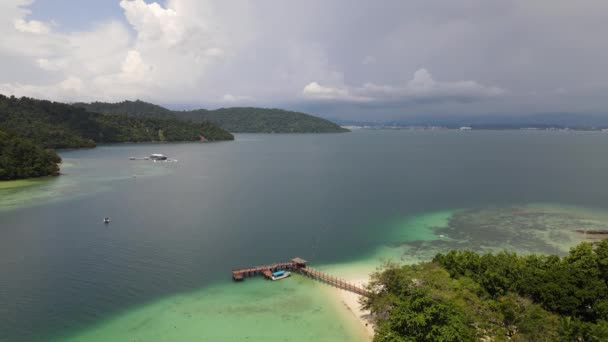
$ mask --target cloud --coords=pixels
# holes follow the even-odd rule
[[[254,99],[254,98],[250,96],[238,95],[226,94],[222,97],[221,102],[233,103],[246,101],[250,101]]]
[[[303,92],[304,95],[317,98],[331,99],[348,98],[349,96],[348,90],[344,89],[328,87],[321,86],[316,82],[312,82],[304,87]]]
[[[65,61],[57,60],[50,60],[46,58],[40,58],[36,60],[37,63],[40,68],[46,71],[58,71],[63,69],[67,67],[67,65]]]
[[[361,64],[366,65],[371,65],[376,64],[377,61],[375,57],[373,56],[367,55],[362,59]]]
[[[382,7],[372,1],[312,0],[302,2],[235,0],[113,0],[118,14],[113,18],[100,18],[85,26],[70,25],[70,15],[54,17],[49,13],[40,13],[32,0],[1,0],[0,6],[0,90],[5,93],[69,101],[141,99],[171,105],[205,106],[254,100],[259,105],[292,107],[320,105],[314,111],[332,116],[332,111],[350,115],[355,107],[390,108],[383,113],[453,112],[523,111],[584,110],[604,111],[608,107],[607,92],[608,49],[603,42],[608,25],[604,15],[608,9],[608,1],[582,0],[575,3],[559,0],[550,6],[546,0],[492,1],[479,6],[477,0],[438,3],[420,0],[385,0]],[[65,1],[56,3],[58,13],[71,11]],[[96,2],[106,4],[105,0],[72,3],[83,8]],[[383,112],[366,110],[366,114],[375,117]],[[365,17],[368,25],[361,25],[360,17]],[[553,90],[560,88],[569,90],[561,93]]]
[[[474,81],[439,82],[434,80],[431,74],[426,69],[422,68],[415,72],[412,79],[402,86],[384,85],[379,85],[372,83],[365,83],[363,86],[350,88],[346,87],[333,87],[323,86],[316,82],[312,82],[305,86],[301,93],[307,98],[312,99],[350,101],[395,101],[426,98],[429,99],[461,99],[465,98],[470,99],[477,99],[502,95],[507,91],[499,87],[485,86]]]
[[[21,32],[27,33],[38,34],[48,34],[52,29],[46,24],[40,21],[34,20],[27,21],[22,19],[16,19],[14,23],[15,29]]]
[[[136,33],[134,37],[124,24],[113,20],[103,22],[95,25],[88,30],[68,32],[55,32],[52,26],[36,20],[28,20],[29,11],[23,9],[25,2],[18,0],[9,0],[2,5],[12,17],[13,27],[3,29],[0,24],[0,34],[9,38],[0,42],[0,54],[23,56],[25,63],[35,66],[46,81],[29,82],[0,80],[3,92],[17,95],[34,96],[66,101],[87,100],[116,100],[139,97],[153,100],[164,99],[184,100],[200,92],[201,80],[211,66],[226,55],[225,37],[211,28],[213,13],[210,6],[205,5],[203,1],[175,0],[168,1],[166,8],[154,2],[149,4],[141,0],[121,0],[120,5],[127,21]],[[0,16],[0,20],[9,19]]]
[[[302,91],[304,97],[313,99],[322,100],[328,100],[351,101],[368,101],[372,99],[362,96],[357,96],[351,93],[348,89],[339,87],[335,87],[323,86],[316,82],[312,82],[306,85]]]

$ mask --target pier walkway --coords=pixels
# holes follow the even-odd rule
[[[294,258],[291,261],[262,266],[258,266],[249,268],[233,270],[232,273],[233,280],[240,281],[247,277],[255,276],[260,274],[264,275],[267,279],[271,279],[273,272],[280,270],[288,270],[293,271],[344,290],[352,292],[362,296],[367,296],[371,295],[368,291],[349,282],[311,268],[306,265],[307,261],[300,258]]]
[[[234,270],[232,272],[233,280],[238,281],[242,280],[247,277],[255,276],[259,274],[262,274],[268,278],[270,278],[272,272],[279,270],[293,269],[293,262],[286,262],[284,263],[279,263],[263,266],[258,266],[244,269]]]
[[[370,296],[369,292],[364,289],[346,281],[313,269],[311,268],[304,268],[299,270],[299,272],[312,278],[329,284],[341,289],[355,293],[362,296]]]

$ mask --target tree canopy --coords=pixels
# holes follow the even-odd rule
[[[105,103],[99,102],[89,103],[76,103],[75,106],[87,109],[88,111],[109,114],[120,114],[135,117],[145,117],[176,118],[183,121],[200,122],[208,121],[217,125],[228,131],[236,133],[335,133],[346,132],[349,131],[330,121],[304,113],[271,108],[242,107],[224,108],[213,110],[202,109],[187,111],[172,111],[163,107],[137,100],[139,101],[125,101],[117,103]]]
[[[56,154],[45,149],[94,147],[97,143],[203,141],[230,140],[234,139],[232,134],[212,123],[204,121],[195,123],[182,121],[170,116],[133,116],[126,114],[102,114],[90,112],[82,108],[66,104],[23,97],[23,98],[8,97],[0,95],[0,130],[4,132],[3,139],[2,170],[3,174],[0,179],[12,179],[36,177],[57,174],[59,159]]]
[[[594,247],[591,243],[583,243],[571,249],[566,257],[530,255],[522,256],[505,252],[481,255],[468,251],[452,251],[446,254],[438,254],[432,262],[407,266],[389,264],[381,271],[373,275],[369,287],[373,294],[363,301],[364,306],[372,311],[377,318],[377,328],[376,341],[467,341],[471,340],[522,341],[608,341],[608,241],[603,241]]]
[[[0,180],[13,180],[17,179],[57,175],[59,171],[58,163],[61,163],[61,158],[53,151],[44,149],[36,145],[31,141],[0,131]]]
[[[101,114],[90,112],[82,108],[61,103],[25,98],[6,97],[0,95],[0,129],[30,140],[46,148],[69,148],[92,147],[97,143],[132,142],[164,141],[233,140],[233,135],[211,123],[193,123],[181,121],[170,117],[144,116],[138,117],[125,114]]]

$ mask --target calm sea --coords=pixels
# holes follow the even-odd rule
[[[385,242],[386,222],[397,217],[413,217],[423,213],[450,209],[496,207],[533,203],[551,203],[608,210],[608,134],[580,132],[457,131],[360,131],[344,134],[310,135],[238,135],[235,142],[196,144],[147,144],[102,146],[95,149],[61,152],[65,162],[61,177],[21,188],[0,189],[0,341],[48,340],[66,333],[87,328],[136,306],[170,295],[229,283],[231,268],[281,261],[298,255],[319,264],[338,263],[364,255]],[[160,152],[179,161],[175,163],[154,163],[150,161],[129,161],[129,156],[141,157]],[[109,226],[101,223],[105,216],[112,218]]]

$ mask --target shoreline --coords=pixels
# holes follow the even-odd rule
[[[368,341],[372,341],[375,334],[373,320],[369,311],[362,309],[359,300],[361,296],[355,293],[328,285],[320,283],[321,291],[333,304],[337,309],[342,318],[351,321],[353,325],[351,328],[353,332],[362,336],[362,340]],[[371,258],[351,263],[338,264],[319,266],[320,269],[351,283],[363,286],[368,283],[371,273],[381,264],[381,260],[375,258]]]
[[[370,312],[362,309],[359,303],[360,296],[354,293],[344,290],[332,287],[329,287],[328,292],[329,296],[341,306],[340,311],[345,311],[344,314],[350,316],[350,318],[355,320],[358,326],[358,330],[364,331],[366,341],[372,341],[375,334],[374,328],[375,328]],[[345,279],[349,281],[355,281],[352,279]]]

